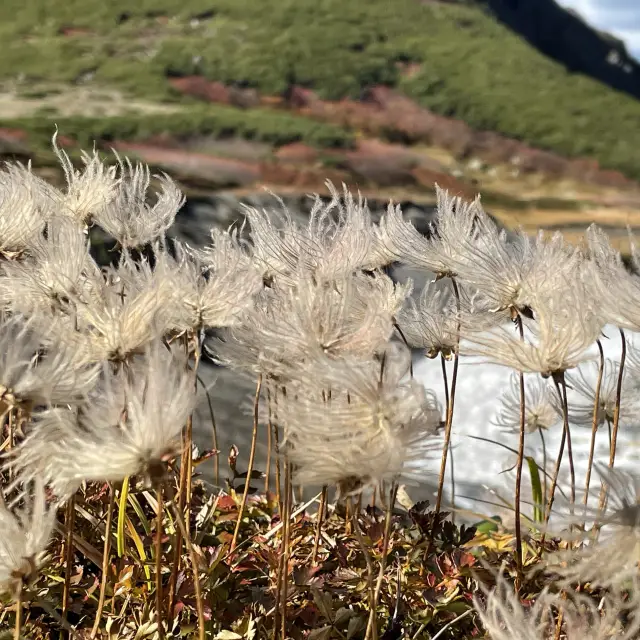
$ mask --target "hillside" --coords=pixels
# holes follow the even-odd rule
[[[142,0],[134,4],[123,0],[5,0],[0,6],[0,36],[4,45],[0,65],[0,154],[48,162],[47,144],[56,122],[67,146],[99,144],[139,154],[154,164],[179,173],[188,187],[249,189],[264,184],[302,190],[320,190],[325,177],[360,185],[365,192],[410,192],[418,199],[430,199],[434,181],[471,196],[479,189],[504,222],[536,228],[542,215],[549,226],[582,226],[593,218],[615,227],[640,220],[640,100],[575,71],[597,72],[536,48],[516,31],[523,24],[504,13],[513,2],[476,2],[425,0],[199,0]]]

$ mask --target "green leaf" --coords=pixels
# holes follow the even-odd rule
[[[483,534],[487,534],[494,531],[497,531],[499,525],[502,522],[500,516],[492,516],[491,518],[478,522],[473,525],[476,529],[477,533]]]
[[[533,521],[540,523],[544,521],[544,514],[542,513],[543,497],[540,475],[538,465],[532,457],[527,457],[527,461],[529,469],[531,480],[533,499],[534,506],[533,509]]]
[[[125,554],[125,522],[127,499],[129,488],[129,477],[126,477],[123,482],[119,500],[117,530],[117,552],[119,557],[123,557]]]

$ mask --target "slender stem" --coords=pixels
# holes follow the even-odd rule
[[[518,454],[516,472],[515,499],[515,527],[516,549],[516,592],[519,592],[524,579],[523,573],[521,507],[521,491],[526,429],[526,399],[524,373],[519,371],[520,414]],[[521,340],[524,340],[523,322],[519,314],[517,317],[517,323]]]
[[[446,470],[448,450],[450,441],[453,418],[456,387],[457,383],[459,359],[460,323],[458,318],[457,327],[456,346],[454,355],[453,372],[451,383],[451,388],[445,426],[445,441],[443,446],[437,496],[435,508],[434,521],[436,521],[441,508],[443,488]],[[458,286],[455,278],[451,278],[452,285],[456,299],[458,313],[460,310],[460,298]]]
[[[320,503],[317,515],[317,519],[312,558],[312,565],[315,566],[317,562],[318,553],[322,527],[325,515],[328,490],[327,484],[322,489]]]
[[[622,342],[622,346],[619,370],[616,393],[616,402],[614,410],[613,427],[610,447],[609,470],[614,467],[616,453],[617,441],[619,425],[622,388],[626,355],[626,339],[623,329],[619,329]],[[599,508],[600,512],[605,512],[608,494],[607,485],[603,482],[601,485],[601,490],[599,500]]]
[[[285,506],[285,517],[283,529],[282,573],[281,592],[281,610],[280,619],[282,640],[287,640],[287,615],[289,560],[290,531],[291,519],[292,499],[291,464],[287,455],[285,457],[284,468]]]
[[[610,468],[613,468],[615,461],[617,441],[619,426],[622,389],[627,346],[625,336],[623,329],[620,329],[621,340],[622,344],[621,355],[616,393],[616,403],[614,411],[612,440],[610,450],[610,460],[609,464]]]
[[[613,469],[616,459],[616,449],[618,441],[618,428],[620,424],[620,405],[622,398],[622,383],[624,376],[624,364],[627,357],[627,342],[623,330],[620,328],[620,336],[622,340],[622,351],[620,355],[620,368],[618,372],[618,383],[616,389],[616,405],[613,411],[613,431],[610,436],[611,440],[609,447],[609,469]],[[598,510],[602,515],[607,507],[607,501],[609,493],[606,482],[601,482],[600,487],[600,498],[598,502]],[[597,521],[593,526],[593,532],[597,535],[600,530],[600,526]]]
[[[396,321],[394,321],[394,325],[397,331],[405,345],[410,350],[410,346],[405,336],[405,335]],[[410,368],[410,376],[412,380],[414,377],[413,362],[413,358],[411,358],[409,366]]]
[[[267,456],[265,474],[265,495],[269,493],[270,484],[271,468],[273,449],[273,422],[271,402],[270,391],[269,385],[267,385],[267,407],[268,411],[267,434]]]
[[[241,525],[248,497],[255,458],[259,418],[259,401],[262,384],[262,374],[260,374],[257,381],[254,405],[253,427],[251,447],[247,473],[242,499],[234,533],[229,552],[233,552],[236,548]]]
[[[24,588],[22,582],[18,588],[16,593],[15,602],[16,612],[15,617],[14,636],[14,640],[21,640],[22,636],[22,624],[23,592]]]
[[[74,548],[73,531],[75,519],[75,497],[71,497],[68,502],[66,507],[65,520],[66,537],[65,544],[65,575],[63,592],[62,613],[62,617],[66,622],[69,604],[71,581],[71,576],[73,569]]]
[[[9,410],[8,415],[8,449],[10,450],[14,448],[15,443],[14,420],[13,421],[14,414],[14,410]],[[13,474],[12,467],[9,470],[9,478],[11,478]]]
[[[449,622],[440,629],[430,640],[435,640],[445,633],[448,629],[474,611],[474,609],[470,608],[465,611]],[[414,638],[417,638],[417,634]]]
[[[219,470],[219,451],[218,442],[217,427],[213,405],[210,394],[203,381],[198,374],[197,378],[204,390],[207,401],[212,429],[212,438],[213,450],[215,451],[214,460],[214,482],[216,487],[219,487],[220,483]]]
[[[273,423],[273,435],[276,473],[275,472],[276,492],[276,498],[278,505],[280,516],[283,512],[282,491],[281,464],[280,455],[280,440],[279,427],[277,421],[277,397],[278,389],[276,385],[274,389],[273,404],[273,414],[276,418]],[[272,405],[271,392],[270,386],[267,386],[267,393],[268,403],[271,410]]]
[[[390,541],[391,528],[393,511],[395,503],[398,488],[397,483],[394,482],[390,491],[390,498],[386,514],[383,542],[382,556],[377,581],[375,587],[374,595],[368,623],[368,628],[376,624],[376,613],[386,571]]]
[[[568,407],[567,394],[566,379],[563,372],[560,379],[560,383],[562,392],[561,397],[563,409],[563,414],[567,417],[565,421],[565,427],[567,431],[567,450],[569,462],[570,472],[571,493],[570,496],[572,509],[575,504],[576,490],[576,485],[574,461],[573,457],[571,436],[568,418]]]
[[[585,479],[585,491],[583,499],[583,504],[586,508],[588,502],[589,492],[595,449],[596,436],[599,425],[600,403],[600,394],[605,362],[604,357],[604,353],[601,341],[598,338],[597,343],[600,358],[599,363],[598,376],[595,391],[593,414],[592,423],[592,428],[588,461]],[[586,523],[583,523],[583,530],[586,525]]]
[[[546,536],[546,532],[550,518],[555,496],[555,493],[558,481],[559,473],[564,452],[568,430],[568,412],[566,404],[562,401],[563,407],[563,429],[555,468],[550,489],[550,493],[545,514],[544,525],[539,547],[538,556],[542,553]],[[561,400],[563,399],[560,393]]]
[[[102,565],[101,582],[98,606],[96,612],[94,623],[90,636],[92,640],[96,638],[98,632],[106,597],[106,590],[109,572],[109,564],[111,548],[111,532],[115,502],[115,493],[112,483],[109,486],[109,498],[105,526],[105,536],[104,540]]]
[[[452,512],[451,519],[455,524],[455,477],[454,460],[452,443],[450,440],[449,447],[449,455],[451,458],[450,474],[451,484],[451,498]],[[443,379],[445,400],[446,404],[445,415],[448,415],[449,409],[449,391],[448,378],[446,366],[446,360],[441,352],[440,356]]]
[[[165,637],[165,632],[163,620],[163,596],[162,573],[162,547],[163,525],[163,515],[164,511],[163,502],[163,486],[158,486],[157,491],[156,533],[155,538],[155,584],[156,618],[159,636],[161,639]]]
[[[172,617],[176,602],[176,595],[178,575],[179,574],[182,561],[182,534],[179,528],[175,533],[173,547],[173,558],[171,566],[171,574],[169,578],[168,600],[169,613]],[[186,463],[185,456],[183,451],[180,470],[178,490],[178,507],[184,514],[186,495]]]
[[[180,529],[186,545],[192,567],[198,620],[198,636],[199,640],[205,640],[205,624],[203,599],[199,575],[199,568],[195,550],[188,531],[187,531],[182,512],[177,507],[170,483],[166,482],[165,487],[176,520]]]
[[[358,513],[352,504],[351,513],[352,527],[353,533],[362,551],[367,567],[367,589],[368,593],[370,617],[365,636],[365,640],[377,640],[378,636],[377,631],[377,625],[375,622],[375,607],[374,603],[375,595],[373,580],[374,570],[371,554],[364,541],[358,520]],[[348,502],[352,503],[352,498],[348,497]],[[371,621],[372,616],[373,617],[373,625]],[[283,636],[282,640],[286,640]]]
[[[547,493],[547,466],[548,462],[546,442],[543,428],[537,428],[540,436],[543,460],[543,502],[542,506],[543,512],[546,508],[548,496]]]
[[[185,522],[187,530],[190,534],[191,511],[193,470],[193,413],[188,416],[186,427],[187,439],[186,461],[187,465],[186,474],[186,495],[185,499],[186,505],[186,511]],[[200,345],[197,333],[193,333],[191,337],[195,338],[195,347],[193,351],[194,359],[193,373],[194,377],[194,389],[197,394],[197,374],[199,366],[201,354]],[[187,356],[189,356],[189,344],[187,340]]]
[[[441,362],[441,367],[442,371],[444,388],[445,404],[445,416],[447,416],[449,412],[449,391],[448,378],[446,366],[446,361],[443,354],[441,352],[440,356]]]
[[[185,432],[186,434],[185,441],[186,439],[183,462],[185,466],[184,500],[183,511],[186,511],[185,522],[188,533],[190,530],[190,517],[192,490],[193,460],[193,419],[191,414],[187,419]]]

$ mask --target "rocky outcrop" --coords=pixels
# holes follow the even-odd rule
[[[541,52],[564,65],[571,71],[589,76],[617,90],[625,92],[636,98],[640,98],[640,64],[630,56],[623,42],[606,33],[602,33],[585,22],[571,10],[564,9],[553,0],[483,0],[494,15],[510,28],[518,33]]]

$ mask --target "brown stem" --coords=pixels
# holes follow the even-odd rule
[[[163,596],[162,573],[162,547],[163,525],[163,515],[164,511],[163,502],[163,488],[161,484],[157,489],[156,533],[155,538],[155,586],[156,618],[159,636],[161,639],[165,637],[165,632],[163,620]]]
[[[92,640],[96,638],[98,632],[106,597],[106,589],[108,580],[111,545],[111,532],[115,501],[115,497],[113,485],[109,484],[109,498],[105,526],[105,535],[103,549],[102,569],[99,599],[93,627],[90,636]]]
[[[452,512],[451,519],[455,524],[455,477],[454,460],[452,444],[450,441],[449,451],[449,455],[451,459],[450,471],[451,487],[451,498]],[[445,400],[446,404],[445,415],[448,415],[449,409],[449,392],[448,377],[446,367],[446,361],[443,354],[440,352],[440,356],[443,379]]]
[[[267,407],[268,411],[267,434],[267,456],[265,474],[265,495],[269,493],[273,444],[273,428],[272,411],[269,386],[267,384]]]
[[[198,636],[199,640],[205,640],[205,624],[203,599],[199,575],[199,567],[194,547],[186,527],[182,513],[175,503],[174,493],[169,482],[166,482],[164,487],[167,492],[175,518],[177,522],[185,542],[192,566],[198,623]]]
[[[543,512],[546,508],[547,500],[547,451],[545,437],[543,428],[537,428],[540,436],[543,460],[543,502],[542,506]]]
[[[178,574],[179,574],[182,560],[182,534],[179,528],[175,533],[173,548],[173,556],[171,568],[171,574],[169,578],[169,587],[168,594],[169,612],[172,617],[175,606]],[[186,464],[183,450],[181,462],[178,491],[178,507],[184,514],[186,496],[186,492],[185,488],[186,484]]]
[[[545,514],[544,525],[539,547],[538,556],[542,553],[546,536],[546,531],[550,518],[552,509],[562,460],[568,431],[568,412],[566,404],[562,401],[563,407],[563,428],[558,455],[550,489],[550,493]],[[563,399],[561,394],[561,401]]]
[[[519,376],[520,410],[519,439],[516,473],[515,498],[515,515],[516,561],[516,580],[515,584],[516,592],[519,592],[524,580],[523,570],[521,516],[521,490],[525,443],[526,427],[526,399],[524,373],[520,371]],[[521,340],[524,340],[524,335],[522,318],[518,314],[517,319],[517,323]]]
[[[269,385],[267,388],[267,396],[269,408],[272,416],[276,418],[273,422],[273,439],[275,459],[275,467],[276,471],[275,475],[276,491],[276,498],[280,515],[282,516],[283,511],[282,492],[281,464],[280,457],[280,438],[279,427],[277,421],[277,396],[278,390],[277,385],[274,389],[273,404],[272,406],[271,389]]]
[[[610,449],[609,470],[614,467],[616,453],[619,424],[622,388],[624,372],[624,368],[626,357],[626,341],[623,329],[619,329],[622,341],[622,347],[616,393],[616,403],[614,411],[613,426]],[[601,490],[599,500],[599,512],[605,512],[608,495],[607,485],[603,482],[601,485]]]
[[[14,640],[21,640],[22,636],[22,624],[23,592],[24,587],[21,582],[18,588],[16,593],[15,600],[16,614],[15,615]]]
[[[62,617],[66,622],[69,604],[71,580],[71,574],[73,570],[74,547],[73,532],[75,517],[75,497],[71,497],[67,503],[65,513],[65,527],[66,531],[65,548],[65,575],[63,592],[62,613]]]
[[[257,440],[259,416],[259,401],[262,384],[262,374],[260,374],[257,381],[254,405],[254,414],[252,438],[247,474],[241,503],[234,533],[229,552],[233,552],[236,548],[241,525],[248,497],[255,458]]]
[[[367,588],[369,604],[370,617],[365,636],[365,640],[377,640],[377,624],[375,623],[375,607],[374,602],[375,594],[373,581],[374,569],[371,554],[364,541],[358,520],[358,513],[352,504],[351,513],[352,527],[353,533],[362,551],[367,567]],[[352,503],[352,498],[348,497],[348,503]],[[373,624],[371,622],[371,617],[374,617]],[[282,640],[286,640],[283,635]]]
[[[460,323],[458,318],[457,329],[456,346],[454,356],[453,373],[451,383],[451,390],[449,399],[445,425],[445,441],[443,446],[437,496],[434,512],[434,522],[436,521],[441,508],[443,488],[446,470],[448,450],[449,448],[454,408],[456,387],[457,383],[459,359]],[[456,299],[458,314],[460,310],[460,297],[458,287],[455,278],[451,278],[452,285]]]
[[[397,331],[405,345],[410,350],[410,346],[405,336],[405,335],[396,321],[394,321],[394,325]],[[414,377],[413,362],[413,358],[411,358],[409,366],[410,368],[410,376],[412,380]]]
[[[185,522],[188,533],[190,530],[190,516],[192,492],[193,460],[193,419],[191,414],[187,419],[185,433],[185,438],[186,442],[183,460],[185,464],[185,495],[184,499],[183,512],[186,510]]]
[[[570,429],[567,423],[567,451],[569,460],[571,484],[571,505],[575,505],[576,489],[576,483],[574,461],[572,450],[572,443]],[[563,406],[564,412],[568,417],[568,407],[567,392],[566,379],[563,373],[561,381],[563,396]]]
[[[393,483],[390,493],[390,499],[386,513],[383,543],[382,556],[371,609],[368,623],[367,634],[370,633],[369,627],[376,625],[376,613],[386,571],[390,541],[392,518],[398,488],[397,483]]]
[[[214,458],[214,482],[216,487],[219,487],[220,483],[219,464],[220,466],[219,457],[219,449],[218,442],[217,427],[213,405],[210,394],[204,382],[199,375],[196,375],[197,381],[199,381],[204,390],[207,401],[211,424],[212,426],[212,438],[213,450],[215,451]]]
[[[287,636],[286,632],[287,626],[288,579],[289,570],[290,540],[290,534],[292,499],[291,464],[287,456],[285,456],[285,467],[284,480],[285,494],[284,498],[285,504],[285,517],[283,525],[283,532],[282,571],[281,594],[280,602],[281,610],[280,616],[281,632],[281,640],[287,640]]]
[[[312,559],[312,565],[316,567],[323,520],[324,522],[328,489],[326,484],[322,489],[319,508],[317,515],[317,519],[313,550]]]
[[[186,474],[186,495],[185,500],[186,511],[185,522],[187,530],[190,534],[191,511],[193,472],[193,414],[190,414],[187,420],[186,429],[187,440],[186,461],[187,465]],[[193,371],[194,379],[194,389],[197,394],[197,375],[201,356],[199,340],[196,332],[190,337],[195,338],[196,345],[193,351],[194,359]],[[189,351],[189,345],[186,350]]]
[[[583,499],[583,504],[586,508],[588,501],[591,475],[592,471],[595,449],[596,436],[599,425],[600,397],[605,361],[603,349],[601,341],[598,338],[597,343],[600,356],[597,383],[596,383],[594,403],[592,423],[592,428],[588,461],[585,479],[585,491]],[[583,523],[583,530],[586,525],[586,523]]]

